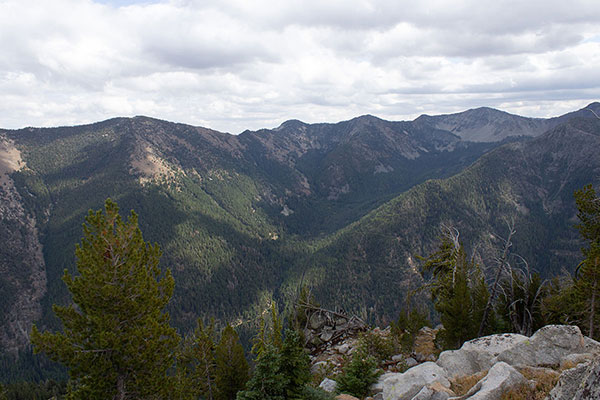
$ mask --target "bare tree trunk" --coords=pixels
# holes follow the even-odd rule
[[[506,240],[502,255],[497,264],[497,269],[494,281],[491,292],[486,305],[480,325],[478,333],[478,338],[482,336],[486,326],[488,317],[490,312],[492,308],[493,302],[496,296],[501,275],[509,253],[509,250],[512,245],[511,241],[512,237],[516,232],[514,228],[514,220],[509,225],[509,234]]]
[[[126,397],[124,376],[123,375],[119,375],[117,379],[117,392],[114,398],[116,400],[125,400]]]
[[[594,327],[595,311],[595,307],[596,299],[595,301],[597,286],[597,278],[594,279],[594,280],[592,292],[591,305],[590,309],[589,328],[589,337],[592,338],[594,337]]]

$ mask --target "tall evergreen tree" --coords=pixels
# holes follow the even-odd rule
[[[285,337],[281,352],[281,373],[285,375],[288,379],[288,383],[286,389],[286,398],[291,400],[302,399],[305,387],[309,382],[311,378],[310,369],[310,360],[303,347],[301,337],[298,331],[287,329],[285,333]]]
[[[238,392],[244,389],[249,377],[249,366],[244,356],[244,352],[237,333],[229,324],[221,333],[221,338],[215,352],[215,400],[231,400],[235,399]]]
[[[575,199],[578,210],[577,216],[581,222],[577,226],[581,235],[586,242],[587,246],[581,249],[585,258],[581,263],[578,268],[574,285],[574,289],[576,300],[582,303],[584,314],[584,324],[590,337],[598,336],[597,331],[598,322],[600,321],[600,308],[598,303],[600,300],[600,201],[592,185],[587,185],[582,189],[575,192]]]
[[[180,378],[178,384],[183,397],[188,395],[195,399],[199,396],[206,400],[213,400],[215,391],[215,352],[216,348],[215,341],[215,333],[214,320],[205,327],[201,319],[198,319],[197,326],[193,334],[186,338],[183,348],[178,360],[178,374]]]
[[[286,400],[286,390],[289,380],[287,376],[282,373],[282,366],[280,349],[277,348],[270,344],[266,344],[256,362],[254,371],[250,380],[248,381],[246,390],[238,392],[236,400]]]
[[[144,242],[138,223],[137,215],[132,211],[127,222],[121,220],[116,203],[108,199],[105,204],[105,211],[89,212],[84,225],[84,236],[76,251],[78,276],[72,276],[66,269],[63,279],[72,296],[73,304],[66,306],[54,305],[53,309],[63,325],[63,333],[40,332],[34,325],[31,334],[31,341],[36,352],[45,352],[51,359],[63,363],[69,368],[71,397],[82,399],[159,399],[170,389],[170,379],[166,372],[173,364],[175,351],[179,338],[175,331],[169,324],[169,316],[164,310],[173,293],[174,282],[169,270],[163,275],[158,265],[160,254],[158,246]]]
[[[481,324],[489,294],[481,272],[472,260],[468,258],[465,249],[458,239],[458,234],[454,235],[451,230],[442,237],[438,250],[426,258],[420,257],[424,262],[421,268],[421,274],[432,276],[430,282],[426,287],[430,288],[435,308],[440,314],[440,318],[444,328],[442,336],[446,346],[454,348],[461,346],[463,342],[475,337]],[[494,318],[489,315],[485,318]]]

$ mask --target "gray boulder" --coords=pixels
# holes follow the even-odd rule
[[[377,382],[370,386],[370,392],[374,394],[381,393],[383,392],[384,382],[386,379],[397,374],[397,373],[390,372],[386,372],[380,376]]]
[[[319,388],[320,388],[327,392],[332,393],[336,390],[337,385],[337,381],[327,378],[326,378],[320,383]]]
[[[456,350],[445,351],[441,353],[436,363],[446,371],[448,377],[455,378],[471,375],[491,368],[495,360],[495,356],[529,339],[525,336],[517,334],[496,334],[475,339],[464,343],[460,349]]]
[[[408,357],[405,361],[406,366],[409,368],[411,368],[417,365],[418,365],[418,363],[414,358],[410,357]]]
[[[475,374],[476,373],[491,368],[492,364],[490,360],[494,357],[488,353],[460,349],[458,350],[451,350],[442,352],[438,358],[437,365],[443,368],[448,378],[454,379]]]
[[[410,369],[403,373],[390,374],[383,382],[383,400],[410,400],[421,391],[423,387],[432,384],[436,382],[440,383],[443,387],[450,388],[450,383],[445,374],[444,369],[432,362],[426,362]]]
[[[523,341],[500,353],[497,357],[497,361],[503,361],[511,365],[548,366],[560,364],[561,359],[570,354],[586,353],[585,349],[584,338],[577,326],[559,325],[549,325],[540,329],[532,336],[527,340]]]
[[[439,382],[435,382],[430,385],[424,387],[410,400],[446,400],[450,398],[455,396],[454,392],[448,388],[442,385]]]
[[[478,338],[465,342],[461,348],[463,350],[477,351],[477,352],[490,354],[493,356],[497,356],[501,353],[513,347],[519,343],[526,341],[528,337],[523,335],[512,333],[506,333],[502,334],[496,334]]]
[[[585,352],[590,353],[598,355],[600,354],[600,342],[594,340],[586,336],[584,338],[584,342]]]
[[[455,399],[484,400],[499,400],[504,392],[518,385],[524,384],[528,382],[526,378],[513,367],[504,362],[498,362],[490,369],[487,375],[478,382],[463,396]]]
[[[311,366],[311,374],[315,375],[318,374],[326,373],[328,365],[327,361],[319,361],[317,362]]]
[[[573,368],[563,371],[556,386],[552,390],[546,398],[546,400],[571,400],[586,376],[589,369],[590,363],[584,363],[578,365]]]

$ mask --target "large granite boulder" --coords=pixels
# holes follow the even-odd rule
[[[584,338],[580,330],[577,326],[558,325],[549,325],[540,329],[532,336],[529,339],[516,344],[510,348],[501,352],[497,357],[497,361],[503,361],[511,365],[548,366],[559,365],[562,358],[570,354],[585,353],[586,351]]]
[[[463,396],[455,399],[484,400],[499,400],[504,392],[519,385],[527,383],[527,379],[513,367],[504,362],[498,362],[490,369],[487,375],[478,382]]]
[[[461,349],[469,351],[477,351],[477,352],[490,354],[496,356],[522,342],[528,340],[527,336],[514,333],[504,333],[502,334],[495,334],[478,338],[465,342],[461,348]]]
[[[460,349],[458,350],[451,350],[442,352],[437,360],[436,364],[443,368],[448,378],[454,379],[472,375],[484,370],[488,370],[492,366],[491,359],[494,357],[489,354]]]
[[[495,334],[465,342],[461,348],[457,350],[443,351],[438,358],[437,364],[443,368],[449,378],[457,378],[471,375],[491,368],[497,355],[529,339],[525,336],[517,334]]]
[[[430,385],[436,382],[447,388],[451,387],[443,368],[432,362],[426,362],[410,369],[403,373],[389,374],[383,382],[383,400],[410,400],[421,391],[424,386]]]

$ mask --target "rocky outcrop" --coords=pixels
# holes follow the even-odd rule
[[[474,374],[491,368],[497,356],[501,353],[528,339],[526,336],[515,334],[495,334],[465,342],[460,349],[445,351],[440,354],[437,364],[444,368],[449,377],[454,379]]]
[[[558,366],[563,358],[571,354],[586,353],[584,337],[577,326],[555,325],[549,325],[540,329],[532,336],[528,339],[520,342],[500,353],[497,358],[498,361],[503,361],[511,365],[546,366]]]
[[[600,399],[600,354],[591,352],[598,348],[598,342],[583,336],[576,326],[549,325],[539,330],[531,337],[515,334],[498,334],[476,339],[465,343],[460,349],[441,353],[437,362],[425,362],[409,369],[403,373],[384,373],[372,388],[373,393],[379,393],[375,398],[386,400],[498,400],[509,390],[533,390],[539,382],[547,386],[547,382],[558,382],[546,400],[589,399]],[[451,390],[454,384],[465,377],[479,379],[464,395],[456,396]],[[573,397],[576,392],[578,397]]]
[[[3,296],[0,300],[0,350],[16,353],[29,345],[29,333],[33,322],[41,316],[42,309],[40,301],[46,292],[46,270],[35,217],[26,211],[23,198],[16,188],[11,174],[26,167],[15,144],[0,134],[0,243],[0,292]]]

